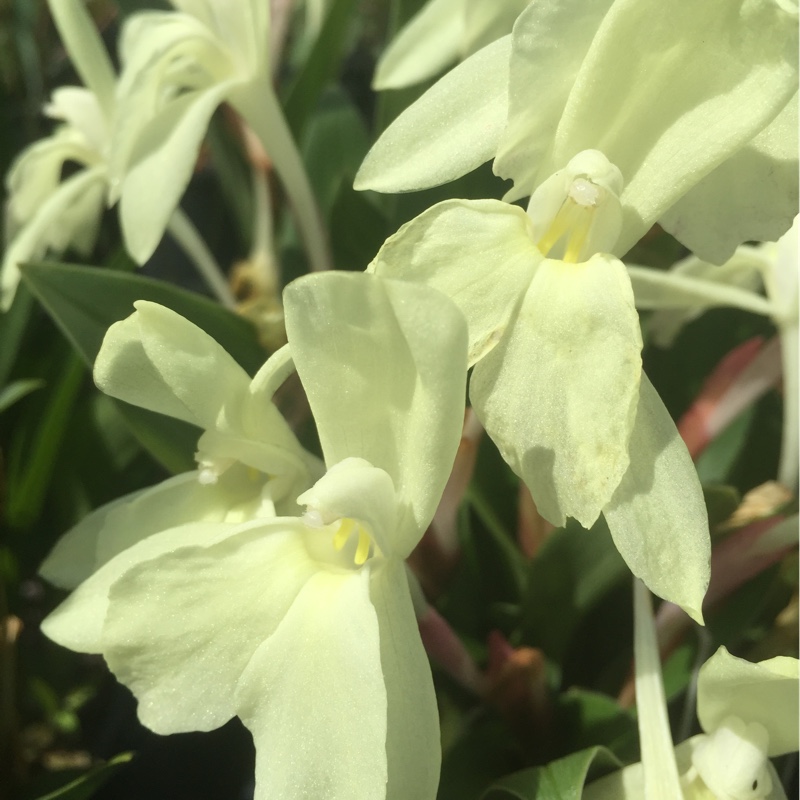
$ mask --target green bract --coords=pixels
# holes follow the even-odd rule
[[[630,283],[623,263],[602,251],[620,230],[619,174],[600,153],[587,150],[538,187],[528,211],[497,201],[443,201],[410,222],[386,242],[369,268],[381,275],[426,283],[449,295],[465,315],[469,328],[469,359],[474,368],[469,390],[474,409],[510,466],[525,481],[541,514],[557,527],[572,516],[588,529],[603,512],[616,544],[632,571],[659,595],[679,604],[698,621],[709,576],[710,548],[705,504],[692,462],[669,415],[641,369],[641,336]]]
[[[240,524],[203,522],[175,527],[146,537],[111,558],[43,623],[50,638],[79,650],[102,653],[116,676],[137,695],[141,721],[159,733],[210,729],[238,714],[254,735],[257,750],[256,799],[320,797],[336,800],[435,798],[441,749],[431,672],[420,641],[403,563],[431,520],[448,477],[460,438],[466,368],[466,335],[463,317],[447,299],[429,288],[361,274],[329,273],[300,279],[288,287],[284,296],[289,347],[316,421],[328,472],[298,498],[306,515],[260,519]],[[223,401],[227,378],[203,347],[190,361],[181,355],[165,372],[137,381],[140,397],[160,406],[166,397],[188,415],[235,424],[241,405]],[[147,348],[146,342],[128,335],[101,374],[129,376]]]
[[[691,0],[664,3],[657,0],[536,0],[521,14],[512,34],[477,53],[444,77],[455,112],[445,113],[441,107],[443,89],[436,85],[393,123],[366,158],[356,182],[357,188],[404,192],[449,181],[494,156],[494,172],[515,182],[505,199],[524,198],[583,150],[598,149],[622,172],[622,227],[611,252],[621,257],[657,220],[705,259],[721,264],[746,239],[775,239],[788,228],[797,210],[797,15],[773,0],[711,0],[700,5]],[[470,110],[490,108],[497,118],[484,124],[482,110],[476,123]]]
[[[429,0],[397,35],[383,53],[377,65],[373,85],[377,90],[402,88],[434,77],[457,61],[473,53],[485,45],[510,32],[516,19],[531,0],[495,0],[488,2],[481,0]]]

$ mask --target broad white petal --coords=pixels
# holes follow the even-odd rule
[[[508,65],[511,41],[509,35],[482,49],[453,69],[399,116],[385,131],[367,155],[355,179],[354,186],[357,190],[369,189],[381,192],[403,192],[436,186],[452,180],[474,169],[494,156],[505,124],[507,108]]]
[[[386,751],[388,763],[388,780],[386,800],[407,800],[413,798],[432,800],[435,796],[439,779],[441,752],[437,703],[428,659],[421,641],[403,563],[396,560],[390,560],[378,568],[371,579],[370,592],[377,616],[380,632],[381,666],[386,687],[388,710]]]
[[[670,416],[646,375],[642,373],[636,418],[630,441],[630,465],[604,512],[614,543],[629,567],[656,595],[679,605],[694,619],[702,624],[702,603],[710,578],[710,542],[707,514],[701,487],[692,460]]]
[[[125,495],[102,506],[91,512],[62,536],[58,541],[39,568],[39,574],[49,582],[60,588],[73,589],[92,574],[100,565],[97,561],[98,540],[112,511],[133,501],[155,487],[149,487]]]
[[[379,622],[369,596],[369,568],[354,572],[330,572],[322,569],[309,579],[274,632],[256,651],[241,677],[237,700],[237,713],[252,733],[256,744],[256,800],[323,798],[330,800],[372,800],[384,797],[387,777],[387,696],[381,664]]]
[[[19,265],[42,257],[49,247],[58,250],[66,249],[74,240],[83,245],[82,249],[95,238],[99,225],[105,187],[106,173],[104,165],[82,171],[63,182],[39,209],[35,216],[19,231],[5,253],[0,271],[0,309],[6,311],[11,305],[20,278]]]
[[[117,678],[131,690],[139,702],[138,715],[143,724],[159,733],[214,729],[238,713],[235,698],[238,683],[254,653],[280,625],[303,588],[319,568],[306,550],[303,525],[298,519],[287,518],[245,525],[221,541],[182,547],[133,566],[112,585],[101,641],[105,659]]]
[[[349,457],[359,457],[389,473],[399,497],[409,506],[412,519],[393,544],[401,558],[409,554],[432,518],[450,472],[461,435],[466,377],[466,323],[457,308],[439,292],[421,285],[388,280],[369,274],[328,273],[301,278],[288,286],[284,294],[287,333],[295,362],[314,414],[326,463],[329,467]]]
[[[509,201],[529,195],[550,174],[563,167],[569,159],[547,171],[547,160],[563,111],[581,65],[601,22],[614,0],[535,0],[519,17],[513,32],[508,91],[508,123],[498,147],[493,171],[501,177],[513,179],[515,187],[505,196]],[[597,143],[580,149],[598,149]]]
[[[641,366],[641,337],[630,285],[622,263],[611,257],[599,255],[579,264],[548,260],[541,262],[520,307],[499,344],[474,367],[469,396],[478,415],[510,467],[525,480],[540,513],[554,525],[563,525],[569,515],[589,528],[613,494],[628,467],[628,444],[634,424]]]
[[[136,301],[136,312],[109,328],[95,362],[94,374],[95,382],[105,393],[129,403],[190,422],[204,429],[223,428],[235,425],[242,412],[250,381],[248,375],[220,345],[200,328],[166,307],[147,301]]]
[[[465,34],[465,12],[466,0],[429,0],[415,16],[399,31],[379,59],[373,81],[373,88],[378,91],[406,87],[437,76],[458,59]]]
[[[188,92],[169,103],[141,132],[122,183],[120,206],[120,218],[126,245],[133,258],[139,263],[144,263],[152,254],[162,237],[170,218],[189,182],[210,118],[217,107],[236,85],[236,81],[225,81],[202,91]],[[159,191],[153,191],[153,186],[159,186]]]
[[[109,123],[102,110],[95,95],[83,87],[65,86],[54,89],[49,103],[45,107],[44,112],[52,118],[62,120],[81,134],[87,144],[94,148],[97,156],[105,157],[110,135]]]
[[[798,102],[796,94],[776,119],[740,151],[716,168],[673,205],[659,221],[664,228],[700,257],[720,265],[731,257],[738,241],[775,241],[789,229],[798,208]]]
[[[437,204],[406,224],[386,241],[368,269],[384,277],[424,283],[442,292],[456,304],[466,318],[469,332],[469,365],[474,364],[500,340],[520,297],[530,283],[535,267],[543,258],[533,242],[530,219],[520,208],[493,200],[451,200]]]
[[[713,732],[727,716],[735,716],[747,723],[758,722],[770,733],[768,755],[772,757],[798,750],[797,710],[799,702],[800,675],[797,658],[778,657],[755,663],[731,655],[725,647],[720,647],[700,669],[697,692],[697,712],[702,728],[708,733]]]
[[[100,653],[104,650],[102,632],[109,604],[109,593],[114,583],[134,566],[188,546],[210,544],[228,537],[237,530],[236,526],[223,523],[200,523],[185,525],[164,531],[141,541],[114,557],[86,580],[42,622],[42,630],[48,637],[65,647],[79,652]]]
[[[656,0],[614,3],[598,30],[573,86],[555,137],[549,174],[583,149],[596,148],[621,170],[625,183],[621,198],[624,212],[623,229],[613,253],[621,256],[681,197],[723,161],[735,154],[772,122],[797,91],[797,21],[772,2],[732,5],[726,0],[709,0],[700,5],[694,0],[675,0],[667,4]],[[736,233],[728,237],[734,245],[741,242]]]

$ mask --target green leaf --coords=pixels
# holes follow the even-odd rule
[[[85,375],[83,366],[77,355],[70,353],[63,366],[34,430],[30,441],[23,441],[20,437],[14,440],[11,463],[17,469],[9,469],[6,518],[13,527],[26,527],[39,515],[63,439],[69,425],[75,404]]]
[[[496,783],[483,795],[482,800],[580,800],[586,780],[592,780],[622,765],[610,751],[602,747],[593,747],[570,755],[544,766],[527,769],[509,776]]]
[[[0,385],[5,384],[16,359],[19,348],[26,329],[32,306],[32,298],[29,291],[23,287],[19,287],[9,310],[4,314],[0,314]]]
[[[300,138],[309,116],[316,105],[322,91],[330,79],[335,76],[344,54],[347,37],[353,18],[357,0],[334,0],[328,12],[322,29],[307,60],[286,93],[284,111],[290,127],[296,138]]]
[[[266,354],[257,341],[255,330],[250,323],[212,301],[164,282],[126,273],[95,268],[47,262],[22,267],[23,279],[86,362],[91,366],[109,326],[133,313],[133,302],[142,299],[159,303],[175,311],[200,327],[219,342],[250,374],[254,374],[265,360]]]
[[[102,764],[95,766],[83,775],[58,789],[38,797],[37,800],[86,800],[92,796],[112,775],[133,758],[133,753],[122,753]]]
[[[95,268],[53,263],[43,263],[22,267],[23,279],[85,361],[91,368],[109,325],[132,314],[134,301],[141,299],[157,302],[176,311],[211,335],[251,374],[255,373],[265,360],[266,354],[257,340],[255,330],[249,322],[204,297],[163,282],[131,274]],[[142,445],[173,474],[193,468],[198,429],[184,423],[117,401],[121,413]]]
[[[749,407],[743,412],[715,438],[701,454],[695,463],[701,483],[717,483],[726,481],[746,442],[753,418],[755,414],[755,405]]]
[[[0,389],[0,414],[11,406],[32,392],[44,386],[44,381],[37,379],[20,379]]]
[[[741,503],[741,496],[738,490],[732,486],[722,485],[703,485],[703,493],[709,519],[709,528],[713,533],[718,525],[726,520],[734,513]]]
[[[539,647],[554,661],[561,662],[582,618],[628,571],[613,543],[602,515],[591,531],[587,531],[571,518],[565,527],[554,531],[548,538],[531,563],[528,575],[527,588],[522,607],[522,626],[525,643]]]

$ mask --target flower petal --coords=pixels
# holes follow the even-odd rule
[[[466,0],[430,0],[397,34],[383,53],[377,65],[372,87],[376,90],[395,89],[413,85],[427,79],[435,77],[457,60],[465,34],[465,12]]]
[[[500,0],[495,3],[487,3],[482,0],[467,0],[466,7],[466,33],[463,46],[463,54],[468,55],[511,32],[517,18],[529,4],[531,0]]]
[[[19,230],[5,253],[0,271],[0,310],[6,311],[11,306],[20,277],[19,265],[42,257],[49,247],[59,251],[66,249],[71,244],[77,244],[83,252],[93,245],[99,226],[103,204],[106,176],[106,168],[102,165],[84,170],[64,181],[46,200],[26,225]]]
[[[103,653],[102,630],[109,604],[109,593],[114,583],[134,566],[187,546],[213,543],[228,537],[237,527],[222,523],[201,523],[183,525],[146,538],[114,557],[80,585],[70,596],[47,617],[42,624],[42,630],[48,637],[65,647],[80,652]]]
[[[532,239],[530,219],[520,208],[494,200],[451,200],[437,204],[406,224],[385,242],[368,269],[384,277],[413,281],[429,285],[445,294],[459,307],[467,321],[469,332],[469,365],[474,364],[500,340],[520,297],[530,283],[535,266],[543,259]]]
[[[633,428],[641,366],[641,337],[630,285],[623,265],[613,257],[598,255],[586,262],[575,264],[545,260],[538,267],[517,314],[500,343],[474,367],[469,394],[478,415],[507,462],[526,483],[541,514],[554,525],[563,525],[567,516],[575,517],[585,527],[590,528],[613,494],[628,467],[628,442]]]
[[[797,658],[778,657],[755,663],[731,655],[725,647],[720,647],[700,669],[697,692],[697,712],[702,728],[708,733],[713,732],[727,716],[735,716],[747,723],[758,722],[766,728],[770,737],[768,755],[772,757],[798,750],[797,708],[800,701],[798,693],[800,676]]]
[[[330,800],[370,800],[385,796],[387,775],[387,698],[381,666],[379,623],[369,597],[369,568],[354,572],[319,571],[307,581],[274,633],[258,648],[241,677],[236,700],[238,714],[253,734],[256,746],[256,800],[319,798]]]
[[[280,624],[308,580],[318,571],[318,564],[309,556],[304,539],[305,529],[299,519],[284,518],[237,527],[225,539],[180,547],[133,566],[110,587],[108,608],[101,640],[104,655],[111,670],[139,699],[138,716],[147,727],[159,733],[214,729],[236,714],[236,687],[253,654]]]
[[[422,645],[403,563],[392,559],[383,565],[372,576],[370,591],[379,623],[381,662],[387,694],[387,740],[388,780],[386,800],[406,800],[410,798],[434,798],[439,780],[441,750],[437,704],[428,658]]]
[[[513,33],[508,92],[508,123],[498,147],[494,171],[499,177],[514,179],[514,186],[505,197],[509,201],[530,195],[537,186],[553,172],[565,166],[566,161],[547,171],[545,164],[565,106],[577,74],[601,22],[614,0],[535,0],[520,16]],[[595,149],[597,144],[582,149]]]
[[[680,606],[694,619],[702,624],[702,603],[710,578],[710,543],[707,514],[702,492],[692,460],[670,416],[646,375],[642,374],[638,405],[633,432],[630,439],[630,465],[604,512],[615,545],[631,570],[655,594]]]
[[[623,255],[676,202],[713,169],[742,148],[772,122],[797,91],[797,21],[772,2],[732,5],[726,0],[713,0],[699,5],[693,0],[677,0],[666,5],[657,0],[615,1],[600,27],[573,86],[553,144],[551,172],[583,149],[598,148],[620,169],[626,182],[621,198],[624,210],[623,229],[614,254]],[[737,235],[728,234],[728,245],[742,243]]]
[[[453,69],[399,116],[386,130],[367,155],[355,179],[354,186],[357,190],[369,189],[381,192],[400,192],[426,188],[446,183],[474,169],[494,156],[505,123],[507,106],[508,60],[510,53],[511,36],[506,36],[482,49]]]
[[[775,241],[789,229],[798,207],[798,102],[796,94],[776,119],[740,151],[712,171],[667,211],[659,221],[664,228],[700,257],[720,265],[731,257],[738,241]]]
[[[250,381],[246,373],[220,345],[200,328],[166,307],[147,301],[136,301],[136,312],[109,328],[95,362],[94,374],[95,382],[105,393],[129,403],[187,421],[206,430],[232,424],[242,412]]]
[[[140,264],[149,259],[162,237],[170,218],[189,182],[210,118],[217,107],[236,85],[236,81],[225,81],[204,90],[188,92],[167,105],[141,132],[122,183],[120,206],[120,218],[126,245],[133,258]],[[153,186],[160,186],[159,191],[153,192]]]
[[[461,435],[466,375],[466,324],[456,307],[440,293],[421,285],[388,280],[369,274],[328,273],[301,278],[288,286],[284,294],[287,333],[298,373],[307,392],[328,468],[350,456],[359,457],[388,473],[401,500],[409,506],[411,519],[393,546],[402,558],[409,553],[432,518],[450,472]]]

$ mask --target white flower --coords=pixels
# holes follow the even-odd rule
[[[450,301],[431,289],[360,274],[328,273],[296,280],[285,292],[286,324],[292,355],[313,411],[328,472],[297,500],[307,507],[305,516],[258,519],[245,524],[197,523],[159,532],[119,553],[82,584],[43,624],[47,635],[72,649],[102,653],[114,674],[136,694],[142,722],[159,733],[213,729],[238,714],[254,735],[256,746],[256,799],[434,800],[438,781],[440,750],[436,703],[430,671],[419,637],[404,564],[432,518],[451,469],[462,429],[467,338],[463,318]],[[206,374],[206,389],[220,377]]]

